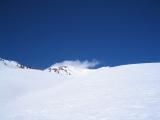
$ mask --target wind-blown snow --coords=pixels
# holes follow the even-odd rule
[[[87,61],[74,60],[76,61],[65,60],[67,61],[65,61],[58,63],[57,63],[50,67],[64,66],[69,66],[79,68],[92,68],[99,64],[100,63],[96,60],[90,61],[85,60]]]
[[[6,67],[0,68],[0,118],[3,120],[160,120],[160,73],[159,75],[160,67],[160,63],[151,63],[149,64],[141,64],[129,65],[114,67],[105,67],[97,69],[88,69],[84,68],[78,69],[73,69],[72,71],[77,71],[70,76],[62,75],[45,71],[35,70],[29,69],[13,69]]]

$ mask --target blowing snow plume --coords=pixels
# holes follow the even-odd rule
[[[53,65],[54,66],[71,66],[81,68],[93,68],[95,67],[100,63],[96,60],[89,61],[87,60],[83,61],[77,60],[74,61],[70,60],[65,60],[67,61],[60,62]]]
[[[72,61],[67,60],[65,61],[54,64],[50,67],[46,69],[47,71],[55,73],[62,74],[72,75],[72,73],[77,74],[81,74],[87,72],[85,71],[91,69],[89,68],[94,68],[95,66],[99,64],[99,62],[95,60],[91,61],[87,61],[86,59],[86,61],[82,61],[78,60]]]

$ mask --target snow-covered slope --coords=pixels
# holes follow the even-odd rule
[[[27,67],[18,63],[19,62],[11,61],[0,58],[0,68],[4,67],[2,68],[7,67],[14,68],[23,69],[27,69]]]
[[[46,71],[47,71],[56,73],[61,74],[71,75],[71,71],[68,66],[53,66],[46,69]]]
[[[58,74],[63,75],[68,75],[77,76],[75,77],[81,76],[89,72],[90,70],[90,69],[79,67],[68,65],[60,65],[56,66],[58,65],[54,65],[44,70],[45,71]]]
[[[0,118],[3,120],[159,120],[160,118],[160,74],[159,75],[160,67],[160,63],[151,63],[149,64],[141,64],[127,65],[115,67],[105,67],[97,69],[86,69],[80,68],[70,69],[74,72],[70,75],[65,76],[58,74],[50,72],[37,70],[27,69],[12,69],[8,67],[0,67]]]

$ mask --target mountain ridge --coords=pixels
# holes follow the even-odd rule
[[[55,73],[54,70],[50,72],[48,70],[25,69],[10,67],[6,67],[6,65],[0,65],[0,113],[1,119],[6,120],[74,120],[132,120],[152,120],[150,119],[159,120],[160,118],[159,112],[160,110],[159,103],[160,97],[160,88],[159,90],[160,82],[160,77],[159,73],[160,69],[160,63],[147,63],[143,64],[136,64],[126,65],[114,67],[102,67],[97,69],[79,68],[68,66],[71,70],[72,75],[67,75],[59,73]],[[50,67],[52,68],[58,67],[54,65]]]

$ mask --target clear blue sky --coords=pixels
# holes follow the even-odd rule
[[[160,0],[0,0],[0,57],[6,59],[10,59],[18,61],[26,65],[41,68],[47,67],[53,63],[65,60],[89,60],[96,59],[100,61],[102,65],[108,65],[112,66],[126,64],[149,62],[160,62]]]

